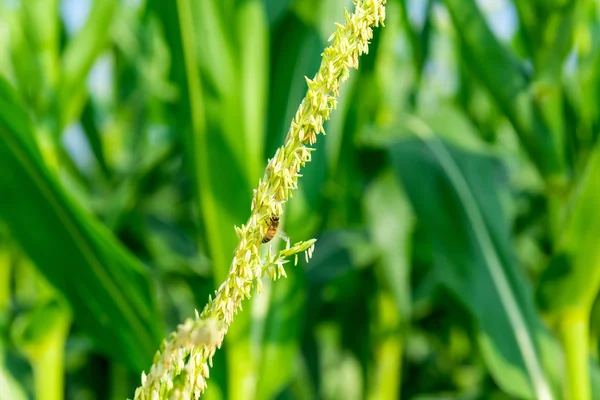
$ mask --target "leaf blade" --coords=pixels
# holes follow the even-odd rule
[[[434,249],[434,263],[443,282],[458,296],[480,325],[482,340],[480,344],[491,372],[501,386],[510,393],[524,397],[552,398],[550,386],[544,371],[539,342],[543,332],[526,290],[512,265],[507,227],[502,223],[502,210],[494,184],[476,177],[480,171],[490,174],[495,168],[489,157],[476,156],[454,150],[429,136],[422,142],[410,141],[393,144],[389,149],[394,167],[403,182],[419,219],[427,230]],[[415,168],[420,172],[414,175]]]
[[[146,368],[161,337],[160,321],[152,294],[148,275],[143,268],[112,236],[108,230],[92,218],[64,192],[60,185],[45,165],[35,145],[28,120],[15,95],[4,80],[0,80],[0,104],[7,105],[0,114],[0,152],[4,167],[0,171],[0,185],[7,191],[0,201],[0,216],[6,223],[18,243],[52,284],[61,290],[70,303],[76,316],[76,321],[92,338],[101,350],[115,358],[123,360],[133,368],[140,369]]]

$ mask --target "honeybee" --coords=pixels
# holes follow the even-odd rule
[[[266,243],[272,240],[273,238],[276,234],[278,230],[279,226],[279,216],[273,215],[269,218],[268,225],[268,229],[266,233],[262,239],[262,243]]]

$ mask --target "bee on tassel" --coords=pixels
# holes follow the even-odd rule
[[[267,231],[263,237],[261,242],[264,244],[270,242],[275,236],[279,236],[286,241],[287,245],[286,249],[289,248],[289,237],[282,232],[279,228],[280,222],[280,217],[274,214],[268,219],[267,223],[268,227]]]

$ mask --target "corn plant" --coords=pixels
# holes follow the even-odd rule
[[[387,0],[384,26],[360,35],[383,18],[379,0],[342,0],[12,1],[0,1],[0,399],[151,398],[173,398],[242,399],[392,399],[445,398],[592,399],[600,397],[598,346],[600,315],[596,300],[600,278],[600,114],[597,107],[600,90],[600,5],[593,1],[487,0]],[[278,234],[262,244],[273,217],[279,217]],[[364,26],[346,31],[357,14],[364,16]]]

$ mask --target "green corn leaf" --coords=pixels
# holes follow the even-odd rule
[[[594,151],[589,159],[587,167],[568,207],[569,214],[552,261],[542,276],[537,292],[538,301],[543,310],[554,315],[558,315],[572,308],[590,309],[598,293],[600,282],[600,208],[598,204],[598,195],[600,191],[600,145],[596,145]]]
[[[0,354],[0,361],[2,361],[2,364],[0,364],[0,386],[3,391],[3,395],[10,399],[17,400],[24,400],[29,399],[24,389],[21,385],[11,374],[9,369],[5,368],[3,361],[4,356]]]
[[[250,172],[251,182],[255,182],[262,174],[264,167],[264,142],[266,134],[266,114],[268,90],[269,64],[269,48],[268,44],[269,32],[266,12],[262,1],[250,0],[241,3],[237,11],[238,25],[237,35],[239,47],[240,88],[241,92],[238,96],[242,113],[241,122],[246,140],[244,165]]]
[[[10,234],[52,284],[67,298],[73,310],[77,322],[90,336],[100,350],[138,370],[148,367],[162,335],[160,318],[156,308],[148,274],[136,259],[113,237],[111,233],[84,210],[64,191],[54,175],[46,167],[34,141],[29,119],[13,91],[5,81],[0,78],[0,158],[4,164],[0,171],[0,185],[2,192],[0,199],[0,218],[7,224]]]
[[[58,131],[79,115],[87,97],[87,93],[85,89],[85,80],[96,59],[106,48],[110,39],[110,26],[119,3],[117,0],[108,0],[106,1],[95,1],[83,29],[69,42],[63,53],[62,64],[62,79],[58,95],[61,112]]]
[[[58,15],[59,3],[55,0],[48,1],[36,1],[24,2],[20,10],[21,24],[24,36],[22,43],[14,43],[13,50],[16,58],[25,55],[30,55],[29,59],[14,60],[22,67],[24,62],[31,64],[22,70],[16,69],[19,85],[26,92],[31,90],[32,102],[38,112],[47,114],[53,92],[58,84],[60,74],[59,49],[59,20]],[[24,70],[31,73],[23,75]],[[31,79],[34,74],[36,78]]]
[[[523,65],[494,36],[474,1],[446,0],[445,3],[453,19],[455,28],[464,47],[463,55],[466,62],[488,90],[496,103],[513,125],[530,157],[544,177],[551,183],[564,184],[566,177],[560,137],[562,133],[553,131],[549,122],[544,119],[544,114],[531,93],[530,80]]]
[[[395,300],[398,313],[403,320],[410,317],[411,304],[410,269],[410,260],[409,251],[410,235],[414,221],[406,196],[394,176],[390,173],[386,173],[376,179],[370,186],[365,194],[365,207],[372,241],[378,246],[381,253],[380,263],[384,278],[385,286],[388,286]]]
[[[379,271],[378,278],[380,289],[378,295],[379,317],[377,322],[382,338],[377,343],[378,347],[375,354],[376,359],[372,366],[375,377],[371,386],[371,398],[398,398],[401,380],[402,351],[404,347],[405,329],[411,318],[412,304],[410,274],[410,252],[411,236],[414,220],[407,197],[392,172],[387,170],[372,182],[365,193],[365,207],[371,238],[379,250],[380,258],[378,262]]]
[[[305,279],[299,265],[286,269],[287,278],[279,281],[270,286],[269,301],[268,313],[265,319],[261,344],[261,356],[256,393],[256,399],[267,399],[274,398],[293,380],[301,343],[305,313],[307,292]]]
[[[534,309],[532,297],[517,269],[509,238],[509,232],[500,199],[506,192],[506,181],[496,159],[456,149],[434,138],[427,138],[422,141],[410,140],[395,142],[388,147],[394,171],[402,181],[418,219],[432,246],[434,266],[443,285],[449,288],[461,301],[478,324],[479,345],[489,369],[499,386],[512,395],[525,398],[552,399],[549,378],[543,367],[542,347],[546,334]]]
[[[590,399],[589,354],[589,327],[590,313],[600,287],[600,210],[598,206],[598,193],[600,193],[600,147],[597,143],[569,206],[566,222],[550,265],[544,272],[537,289],[538,301],[541,307],[556,324],[565,348],[569,392],[571,398]]]

